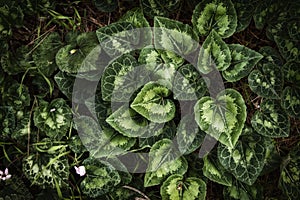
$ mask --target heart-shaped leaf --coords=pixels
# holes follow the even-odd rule
[[[121,179],[119,174],[114,167],[109,164],[108,162],[100,161],[97,159],[90,157],[82,162],[83,166],[85,166],[86,170],[86,176],[82,182],[80,183],[80,187],[83,193],[90,197],[91,198],[95,198],[105,194],[109,192],[112,192],[115,186],[116,187],[121,181]]]
[[[300,51],[299,42],[297,41],[295,41],[289,38],[279,37],[280,36],[275,36],[274,38],[277,45],[281,54],[285,60],[289,61],[294,60],[299,61],[300,57]]]
[[[230,66],[225,70],[222,73],[223,77],[228,81],[230,82],[234,82],[239,80],[247,76],[255,65],[264,57],[259,53],[244,46],[237,44],[231,44],[229,45],[228,45],[231,52],[231,56],[232,58]]]
[[[80,116],[74,120],[78,133],[83,144],[87,149],[90,153],[90,156],[97,158],[114,156],[117,155],[125,154],[127,150],[131,148],[135,143],[135,139],[126,137],[122,135],[111,129],[105,128],[102,129],[96,122],[93,118],[86,116]]]
[[[266,100],[262,102],[260,106],[260,110],[257,110],[252,117],[251,122],[252,125],[256,132],[264,136],[269,137],[277,138],[280,137],[288,137],[290,132],[290,121],[287,114],[285,112],[281,107],[279,103],[278,103],[274,100]]]
[[[131,108],[133,109],[147,119],[153,122],[160,123],[168,122],[169,121],[173,119],[175,115],[175,105],[173,101],[169,99],[165,99],[171,94],[171,91],[166,87],[158,83],[154,82],[150,82],[145,85],[137,95],[133,102],[132,101]]]
[[[299,67],[300,63],[295,61],[289,61],[291,62],[286,62],[283,67],[284,74],[285,80],[295,85],[295,86],[299,86],[300,84],[300,69]]]
[[[180,4],[180,0],[141,0],[141,7],[143,8],[143,12],[148,16],[150,17],[157,16],[167,16],[178,8]]]
[[[286,110],[289,115],[293,117],[300,118],[300,93],[298,88],[293,88],[288,86],[283,90],[282,97],[282,107]]]
[[[279,52],[270,46],[264,46],[259,49],[259,53],[264,56],[263,57],[258,64],[259,66],[263,66],[265,64],[270,63],[274,64],[278,66],[282,66],[284,62]]]
[[[253,1],[235,0],[233,2],[237,15],[237,23],[236,32],[239,32],[245,30],[249,25],[252,17],[259,1],[260,0]]]
[[[154,44],[156,49],[168,50],[183,57],[184,57],[191,53],[195,51],[199,45],[198,44],[198,37],[197,35],[190,26],[181,22],[162,17],[155,17],[154,20]]]
[[[174,99],[181,100],[195,100],[200,98],[206,93],[207,89],[206,83],[204,79],[194,66],[190,64],[188,64],[179,68],[175,76],[173,86]]]
[[[218,149],[218,156],[219,160],[223,167],[232,173],[235,177],[238,180],[249,185],[252,185],[260,174],[263,168],[265,160],[266,154],[265,141],[264,137],[257,134],[249,127],[245,127],[243,130],[243,133],[240,139],[234,148],[230,148],[222,144],[219,144]]]
[[[280,98],[280,94],[282,90],[283,84],[283,77],[282,70],[276,65],[269,63],[264,65],[259,69],[254,70],[249,74],[248,79],[250,89],[257,94],[262,97],[264,97],[268,99],[278,99]]]
[[[189,200],[205,200],[206,196],[206,183],[202,180],[198,178],[194,177],[190,177],[184,178],[182,175],[178,174],[173,174],[166,179],[162,185],[160,189],[160,193],[162,198],[162,200],[182,200],[180,199]]]
[[[220,71],[226,70],[230,65],[231,60],[231,56],[229,47],[227,45],[218,34],[215,30],[214,31],[213,29],[204,42],[201,48],[199,53],[197,66],[200,72],[206,74],[207,74],[215,69],[217,69]]]
[[[168,139],[162,139],[154,144],[150,150],[149,157],[149,161],[146,174],[144,180],[144,187],[155,186],[153,185],[158,185],[165,179],[172,174],[176,174],[183,175],[187,170],[187,162],[184,157],[180,157],[180,156],[179,152],[175,149],[175,147],[172,141]]]
[[[200,36],[207,36],[214,29],[222,38],[226,38],[231,36],[235,32],[237,25],[237,18],[236,11],[233,4],[230,0],[204,0],[199,3],[195,8],[193,12],[192,21],[194,28]]]
[[[194,108],[195,115],[195,119],[201,129],[222,143],[230,148],[233,148],[238,140],[244,126],[244,122],[246,121],[246,106],[242,96],[240,93],[233,89],[226,89],[217,95],[216,99],[206,96],[198,100]]]

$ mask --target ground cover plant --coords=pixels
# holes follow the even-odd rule
[[[300,59],[300,4],[295,1],[194,0],[190,1],[180,0],[159,1],[155,0],[82,0],[74,1],[40,0],[0,1],[0,148],[0,199],[91,199],[112,200],[141,199],[145,200],[243,199],[280,199],[295,200],[300,198],[300,159],[299,155],[300,141]]]

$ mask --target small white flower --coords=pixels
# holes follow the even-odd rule
[[[49,110],[51,111],[49,112],[52,112],[57,111],[55,110],[57,109],[53,108]]]
[[[81,175],[79,176],[84,176],[86,173],[85,167],[83,166],[78,166],[80,167],[74,166],[75,169],[77,174]]]
[[[5,180],[10,179],[12,175],[10,173],[9,175],[8,169],[7,167],[4,171],[4,172],[0,170],[0,178],[1,180]]]

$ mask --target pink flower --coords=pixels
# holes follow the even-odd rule
[[[86,173],[85,167],[83,166],[78,166],[80,167],[74,166],[75,169],[77,174],[81,175],[79,176],[84,176]]]
[[[4,172],[0,170],[0,178],[1,180],[5,180],[10,179],[12,175],[10,173],[9,175],[8,169],[7,167],[4,171]]]

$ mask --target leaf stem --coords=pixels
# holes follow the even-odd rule
[[[151,199],[139,190],[130,186],[124,185],[126,186],[122,186],[122,187],[133,191],[136,192],[141,195],[147,200],[149,200]]]

